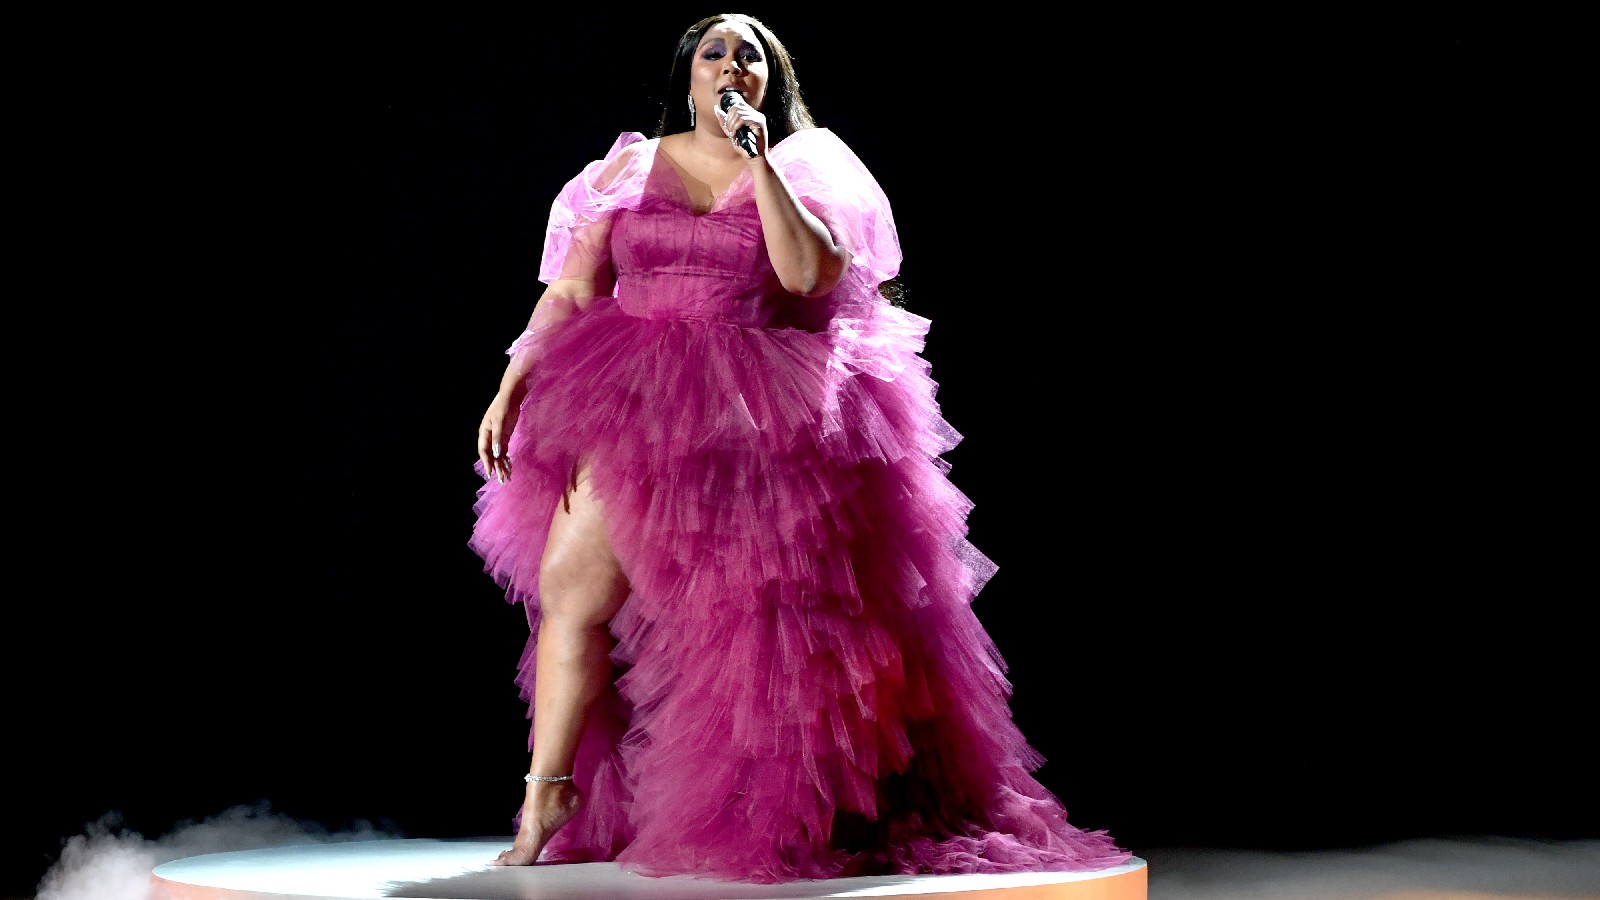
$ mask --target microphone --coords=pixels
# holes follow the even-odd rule
[[[752,158],[756,157],[758,153],[756,142],[748,125],[742,125],[734,136],[736,143]],[[735,94],[742,96],[742,92],[730,90],[723,93],[719,101],[721,110],[726,113],[733,103]]]

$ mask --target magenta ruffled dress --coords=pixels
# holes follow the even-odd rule
[[[552,207],[539,277],[545,282],[609,259],[617,278],[613,294],[584,305],[541,309],[509,352],[530,359],[527,397],[508,447],[515,475],[480,488],[470,545],[510,601],[525,606],[531,631],[516,681],[531,710],[540,609],[537,573],[551,516],[579,466],[586,465],[632,591],[612,622],[614,679],[586,721],[574,769],[585,805],[543,850],[542,861],[614,861],[632,873],[766,882],[865,875],[1099,870],[1131,859],[1107,834],[1069,825],[1063,804],[1029,774],[1043,762],[1012,721],[1003,660],[969,605],[996,567],[965,539],[970,501],[951,484],[942,455],[961,438],[941,417],[923,348],[929,321],[886,302],[877,286],[896,274],[902,257],[889,201],[855,154],[830,130],[798,131],[770,149],[769,161],[854,256],[847,275],[827,298],[802,298],[784,291],[766,254],[750,175],[744,172],[709,212],[696,215],[673,165],[657,155],[658,141],[630,131],[566,185]]]

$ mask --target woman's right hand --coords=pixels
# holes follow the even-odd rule
[[[486,411],[478,431],[477,449],[488,478],[503,484],[511,477],[512,471],[508,449],[509,439],[515,427],[520,407],[507,392],[502,390],[496,396]]]

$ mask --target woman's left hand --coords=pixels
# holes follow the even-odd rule
[[[743,94],[736,91],[731,91],[724,94],[719,102],[726,105],[721,117],[723,130],[734,144],[744,151],[736,137],[741,127],[748,127],[756,151],[755,156],[765,156],[768,150],[766,116],[748,103]]]

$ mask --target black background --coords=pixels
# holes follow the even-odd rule
[[[1450,835],[1600,837],[1586,727],[1592,681],[1575,535],[1546,513],[1558,459],[1541,452],[1547,422],[1517,398],[1514,330],[1460,299],[1473,264],[1460,179],[1478,163],[1481,104],[1496,102],[1493,52],[1449,29],[1388,38],[1301,23],[1145,20],[1138,14],[994,19],[751,6],[789,45],[814,114],[855,148],[895,203],[911,310],[932,319],[928,348],[946,417],[967,439],[949,455],[953,481],[975,501],[970,536],[1001,568],[973,606],[1011,664],[1016,719],[1048,761],[1037,773],[1082,827],[1107,828],[1132,850],[1179,845],[1303,850]],[[150,837],[245,803],[336,829],[373,821],[415,837],[508,835],[526,765],[527,720],[512,681],[526,626],[469,552],[475,427],[534,299],[543,221],[557,188],[625,129],[653,133],[676,35],[703,12],[288,16],[264,8],[260,18],[136,13],[39,25],[18,180],[27,200],[12,379],[15,562],[9,664],[14,881],[29,888],[66,838],[109,811]]]

